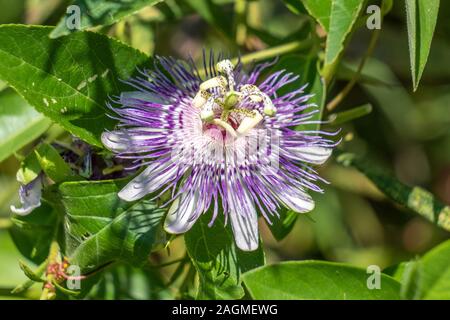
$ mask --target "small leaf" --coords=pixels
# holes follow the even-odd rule
[[[100,136],[105,129],[112,129],[117,122],[106,115],[108,97],[122,92],[127,87],[119,81],[128,78],[136,71],[136,66],[143,66],[149,62],[148,56],[119,42],[100,34],[88,32],[78,32],[66,37],[53,40],[47,36],[53,29],[49,27],[35,26],[5,25],[0,27],[0,78],[6,81],[34,107],[73,134],[91,144],[101,147]]]
[[[380,284],[381,288],[372,290],[368,288],[369,277],[372,276],[366,270],[339,263],[316,261],[290,261],[262,267],[248,272],[244,274],[244,282],[250,293],[253,298],[259,300],[297,300],[301,299],[340,300],[361,300],[384,299],[389,300],[400,299],[400,284],[392,278],[384,274],[380,274]]]
[[[21,269],[27,277],[31,280],[35,282],[44,282],[43,278],[42,280],[40,276],[32,271],[30,267],[26,265],[23,261],[19,261],[19,265]]]
[[[324,30],[328,32],[329,28],[331,11],[332,5],[332,0],[319,0],[321,1],[313,0],[284,0],[288,7],[296,13],[302,13],[304,8],[312,17],[316,19],[319,24],[324,28]]]
[[[345,42],[361,12],[364,2],[360,0],[332,0],[329,30],[327,38],[325,54],[325,63],[323,71],[324,76],[328,81],[336,66],[338,59],[344,48]]]
[[[30,152],[21,163],[20,169],[18,171],[16,175],[17,181],[24,185],[25,185],[37,178],[42,169],[36,156],[35,152]]]
[[[413,299],[440,300],[450,300],[450,240],[447,240],[427,253],[420,259],[414,263],[414,267],[411,271],[409,277],[402,276],[402,291],[405,292],[406,298]]]
[[[199,284],[197,299],[238,299],[244,297],[244,291],[241,285],[241,274],[264,264],[264,254],[260,245],[256,251],[250,252],[244,252],[236,248],[233,235],[229,225],[225,228],[223,215],[218,216],[212,227],[207,226],[212,216],[204,214],[184,236],[187,250],[192,262],[197,270],[200,279]]]
[[[74,291],[66,288],[60,285],[57,281],[53,281],[52,284],[60,291],[66,295],[70,296],[74,296],[75,297],[79,295],[80,295],[81,292],[77,291]]]
[[[405,0],[406,7],[409,49],[410,53],[411,70],[413,82],[414,91],[418,90],[417,89],[428,59],[437,19],[439,11],[440,0]]]
[[[32,280],[28,280],[14,288],[11,292],[13,294],[19,294],[27,290],[32,287],[35,283],[36,282]],[[48,262],[46,259],[37,269],[37,270],[33,273],[39,277],[42,276],[47,268],[48,264]]]
[[[37,112],[22,98],[12,90],[10,89],[0,92],[0,162],[2,161],[29,143],[36,139],[47,130],[51,123],[49,119]],[[0,66],[2,63],[0,59]]]
[[[36,157],[39,162],[40,166],[47,176],[55,182],[58,183],[63,181],[76,180],[77,178],[72,172],[70,167],[63,159],[59,154],[57,150],[50,145],[43,142],[35,151]]]
[[[410,297],[414,296],[415,287],[415,279],[418,265],[418,261],[411,260],[413,261],[403,262],[398,264],[387,268],[382,272],[392,277],[401,283],[401,289],[400,294],[403,299],[407,299]]]
[[[272,224],[268,224],[270,230],[275,239],[279,241],[283,240],[291,231],[294,226],[299,214],[290,210],[285,209],[278,211],[279,217],[272,217]]]
[[[433,194],[419,187],[410,187],[400,182],[396,178],[371,164],[366,159],[362,159],[352,154],[344,153],[337,157],[338,162],[345,166],[351,166],[356,168],[368,177],[378,188],[382,192],[390,199],[406,207],[436,225],[450,232],[450,207],[445,205],[435,198]]]
[[[67,15],[62,18],[50,35],[51,38],[57,38],[69,34],[74,31],[81,30],[97,26],[113,24],[126,17],[135,13],[144,7],[154,5],[162,1],[163,0],[137,0],[117,1],[95,0],[77,0],[72,4],[80,9],[80,24],[79,29],[70,29],[70,20],[74,18],[76,11],[68,10]],[[67,8],[71,10],[71,6]]]

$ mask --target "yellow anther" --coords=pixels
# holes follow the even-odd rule
[[[206,91],[202,90],[200,90],[196,95],[193,100],[193,105],[197,108],[201,108],[206,102],[211,95],[211,94]]]
[[[217,76],[219,77],[210,78],[212,79],[207,80],[200,85],[200,90],[206,91],[207,90],[215,88],[219,88],[219,89],[224,91],[226,90],[227,82],[226,78],[222,76]]]
[[[242,121],[237,130],[238,135],[243,135],[247,134],[250,130],[257,126],[263,119],[263,117],[258,111],[254,110],[254,115],[251,117],[245,117]]]

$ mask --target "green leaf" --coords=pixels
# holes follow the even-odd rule
[[[366,159],[362,159],[352,154],[344,153],[337,157],[338,162],[345,166],[351,166],[356,168],[368,177],[378,188],[382,192],[390,199],[406,207],[436,225],[450,232],[450,207],[445,205],[435,198],[433,194],[419,187],[410,187],[400,182],[396,178],[371,164]]]
[[[70,167],[63,159],[59,154],[57,150],[50,145],[43,142],[35,151],[36,157],[42,169],[48,177],[57,183],[64,181],[72,180],[76,180],[77,178],[73,173]]]
[[[259,268],[248,272],[244,274],[244,282],[252,297],[259,300],[293,300],[306,299],[343,300],[400,299],[400,283],[386,275],[380,274],[381,289],[369,289],[367,285],[371,274],[366,273],[366,270],[339,263],[324,262],[318,261],[294,261],[290,262],[284,262]]]
[[[405,0],[406,7],[408,35],[411,67],[414,91],[418,90],[417,89],[428,59],[439,10],[440,0]]]
[[[291,231],[295,224],[297,220],[299,214],[290,210],[284,208],[277,213],[281,216],[279,217],[272,217],[272,225],[268,224],[270,230],[275,239],[279,241],[283,240]]]
[[[398,264],[387,268],[382,272],[389,275],[401,283],[401,289],[400,294],[403,299],[408,299],[414,296],[415,287],[415,280],[418,263],[418,261],[411,260],[413,261],[403,262]]]
[[[74,291],[66,288],[60,285],[58,282],[54,281],[52,282],[54,286],[55,285],[56,288],[64,294],[69,296],[73,296],[75,297],[79,295],[80,295],[81,292],[77,291]]]
[[[126,17],[135,13],[144,7],[154,5],[162,1],[163,0],[127,0],[117,1],[95,0],[77,0],[72,3],[80,8],[80,28],[71,30],[68,26],[68,22],[71,22],[74,16],[74,11],[68,11],[67,15],[62,18],[50,35],[51,38],[56,38],[78,30],[84,30],[92,27],[104,25],[110,25]]]
[[[352,30],[355,23],[359,16],[365,1],[357,0],[333,0],[331,8],[329,30],[326,44],[325,57],[325,63],[323,73],[325,77],[328,81],[330,76],[333,72],[337,64],[338,59],[342,52],[348,36]]]
[[[19,261],[19,265],[21,269],[27,277],[31,280],[35,282],[44,282],[44,281],[41,277],[41,276],[32,271],[30,267],[26,265],[23,261]]]
[[[402,292],[404,292],[406,298],[413,299],[450,300],[450,240],[446,241],[427,253],[418,261],[409,263],[409,264],[414,263],[413,268],[411,268],[409,276],[402,275]]]
[[[79,32],[69,36],[52,40],[48,36],[52,28],[44,27],[13,25],[0,26],[0,78],[6,81],[20,93],[31,105],[70,132],[91,144],[101,147],[100,136],[105,129],[112,129],[116,121],[107,117],[105,104],[108,100],[108,95],[117,95],[127,87],[118,80],[129,78],[137,67],[149,62],[148,57],[142,53],[121,43],[99,34],[88,32]]]
[[[319,24],[328,32],[330,23],[330,18],[332,6],[332,0],[319,0],[321,1],[313,0],[284,0],[288,7],[296,13],[302,13],[305,9],[312,17],[316,19]]]
[[[19,294],[27,290],[32,287],[35,283],[35,281],[29,279],[19,285],[18,285],[10,292],[13,294]],[[45,272],[49,263],[46,259],[33,273],[40,278]]]
[[[401,262],[401,263],[394,265],[390,266],[383,270],[383,273],[388,275],[395,279],[399,282],[403,282],[402,281],[406,267],[407,269],[407,264],[410,262]]]
[[[147,200],[142,200],[136,203],[125,202],[116,195],[127,181],[108,180],[91,182],[86,181],[78,182],[64,182],[58,187],[66,213],[66,250],[71,263],[79,266],[83,274],[89,273],[111,263],[121,261],[137,266],[145,264],[150,253],[155,246],[161,243],[163,235],[162,230],[162,218],[165,210],[158,209],[154,202]]]
[[[32,211],[33,212],[26,216],[14,216],[12,219],[14,225],[9,231],[14,243],[23,256],[32,261],[39,264],[46,260],[50,247],[50,245],[55,233],[55,229],[58,227],[57,223],[58,219],[55,211],[47,202],[43,201],[41,206]]]
[[[49,119],[34,110],[26,101],[10,89],[0,92],[0,162],[29,143],[36,139],[47,130],[51,123]],[[0,59],[0,65],[4,62]]]
[[[187,250],[190,257],[199,275],[199,285],[197,299],[238,299],[244,297],[244,290],[241,285],[241,274],[256,267],[263,265],[265,260],[261,245],[256,251],[250,252],[244,252],[236,248],[233,235],[229,225],[225,227],[223,215],[218,216],[212,227],[207,226],[211,218],[209,214],[204,214],[184,236]]]

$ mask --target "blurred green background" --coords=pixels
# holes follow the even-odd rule
[[[337,112],[369,102],[373,105],[372,113],[343,126],[344,147],[354,153],[368,155],[381,166],[389,168],[398,179],[408,185],[420,186],[432,192],[446,204],[450,204],[450,67],[447,62],[450,52],[450,1],[442,1],[439,17],[429,59],[418,92],[412,90],[404,6],[403,1],[394,1],[394,7],[387,16],[375,51],[364,72],[364,76],[348,97],[339,105]],[[324,195],[314,195],[317,207],[311,214],[300,216],[288,237],[279,242],[274,239],[264,222],[260,224],[268,262],[287,260],[318,259],[347,262],[364,267],[375,264],[383,268],[401,261],[413,259],[449,237],[448,233],[389,201],[360,173],[331,161],[321,169],[321,174],[331,182]],[[115,37],[149,54],[170,55],[183,58],[190,53],[199,56],[203,47],[234,54],[255,51],[297,38],[309,26],[307,17],[300,17],[289,10],[282,1],[272,0],[249,1],[247,17],[248,26],[239,32],[237,40],[229,38],[233,27],[229,22],[234,9],[233,0],[215,0],[213,13],[220,16],[213,27],[209,24],[208,15],[195,13],[195,0],[183,1],[167,0],[162,4],[142,11],[113,26],[97,30]],[[13,244],[8,231],[11,204],[17,203],[18,184],[15,178],[20,156],[27,153],[31,146],[26,146],[17,155],[0,162],[0,297],[6,297],[9,290],[26,279],[17,265],[21,255]],[[57,24],[69,2],[57,0],[0,0],[0,23]],[[348,66],[357,63],[366,50],[371,32],[361,27],[353,36],[346,50],[344,60]],[[329,92],[329,98],[339,92],[348,80],[348,74],[343,70]],[[182,241],[177,240],[171,247],[171,259],[181,256],[184,250]],[[167,261],[166,255],[154,259],[161,262]],[[0,83],[1,94],[9,94]],[[167,276],[174,271],[168,268]],[[26,295],[33,297],[33,290]],[[137,287],[135,297],[140,294]],[[160,291],[158,297],[165,297]]]

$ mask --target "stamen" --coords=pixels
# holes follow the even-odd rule
[[[206,91],[207,90],[215,88],[219,88],[222,91],[226,91],[227,82],[226,78],[222,76],[217,76],[219,77],[210,78],[212,79],[207,80],[200,85],[200,90]]]
[[[203,90],[199,90],[199,91],[196,95],[193,100],[193,105],[197,108],[201,108],[206,102],[211,95],[211,94],[206,91]]]
[[[241,87],[240,91],[235,91],[234,88],[236,84],[233,73],[234,67],[230,60],[221,60],[216,65],[217,70],[226,77],[221,75],[207,80],[200,85],[200,89],[193,100],[193,106],[201,109],[200,116],[203,121],[211,123],[221,127],[234,137],[246,134],[256,126],[263,120],[263,116],[256,110],[252,110],[245,108],[236,108],[240,102],[248,98],[253,102],[258,103],[263,103],[264,109],[264,114],[271,116],[275,115],[276,109],[270,97],[259,89],[256,85],[246,84]],[[235,113],[243,115],[243,118],[236,131],[228,122],[230,113]],[[219,118],[214,118],[214,107],[223,109]],[[212,89],[219,89],[214,91],[207,91]]]
[[[256,126],[263,120],[263,117],[258,111],[254,110],[254,114],[253,117],[245,117],[242,121],[240,125],[237,130],[236,130],[239,135],[244,135],[247,133]]]
[[[250,85],[246,84],[248,85],[243,85],[241,88],[241,92],[243,96],[243,98],[248,97],[254,102],[258,103],[263,102],[264,106],[264,113],[269,116],[274,116],[276,113],[276,109],[272,101],[268,95],[261,91],[260,90],[257,86],[253,85]]]

